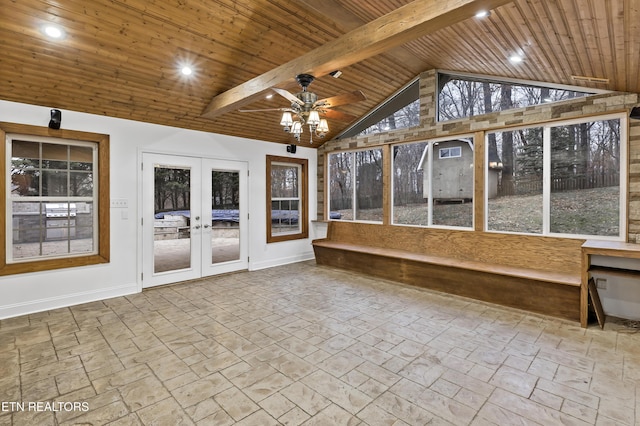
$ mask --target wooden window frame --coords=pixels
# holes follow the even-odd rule
[[[308,160],[306,159],[267,155],[266,160],[266,217],[267,243],[281,242],[308,238],[309,233],[308,228]],[[299,186],[300,190],[300,215],[299,213],[300,232],[281,235],[273,235],[272,230],[272,196],[271,192],[272,178],[271,176],[273,163],[288,163],[300,166]]]
[[[98,206],[96,210],[98,217],[97,253],[88,255],[71,255],[49,259],[45,258],[41,259],[7,264],[6,241],[0,244],[0,276],[43,271],[107,263],[110,261],[110,205],[109,170],[109,135],[67,130],[56,130],[45,127],[34,126],[14,123],[0,122],[0,134],[2,138],[2,148],[0,148],[0,174],[1,178],[0,191],[0,198],[3,202],[0,212],[0,229],[6,229],[7,222],[6,211],[6,203],[10,201],[7,192],[7,144],[6,140],[7,134],[23,135],[27,141],[29,136],[55,138],[74,141],[94,142],[98,148],[98,169],[96,174],[98,179]]]

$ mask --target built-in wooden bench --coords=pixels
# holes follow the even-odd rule
[[[314,240],[313,245],[317,263],[346,269],[405,283],[530,311],[580,321],[580,291],[582,268],[582,254],[581,247],[585,240],[575,239],[412,227],[332,221],[328,225],[327,238]]]

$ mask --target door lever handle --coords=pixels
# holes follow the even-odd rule
[[[194,229],[200,229],[201,226],[200,225],[196,225],[195,224]]]
[[[205,230],[206,228],[210,228],[210,225],[209,224],[205,224],[204,226]]]

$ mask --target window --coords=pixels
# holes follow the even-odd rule
[[[329,191],[329,215],[331,219],[368,221],[373,222],[382,222],[383,213],[382,209],[383,197],[383,180],[382,149],[373,149],[360,151],[332,153],[328,155]]]
[[[441,159],[448,158],[461,157],[461,147],[457,146],[458,147],[440,148],[439,151],[439,158]]]
[[[378,122],[361,131],[357,136],[373,134],[411,127],[415,127],[419,125],[420,113],[420,102],[418,98],[407,105],[400,108]]]
[[[487,134],[487,144],[489,162],[498,165],[492,178],[490,171],[487,181],[487,230],[495,231],[620,239],[624,238],[625,184],[619,177],[624,174],[625,160],[624,116],[610,116],[591,121],[577,120],[570,122]]]
[[[267,169],[266,178],[268,191],[267,210],[267,243],[306,238],[308,237],[308,215],[307,200],[308,182],[307,173],[308,161],[304,159],[298,159],[286,157],[267,156]]]
[[[463,138],[452,140],[440,140],[397,145],[393,147],[393,210],[392,215],[394,224],[426,226],[460,227],[469,228],[473,227],[474,163],[474,154],[472,138]],[[434,152],[439,153],[434,159]]]
[[[487,184],[486,191],[488,198],[487,213],[489,230],[511,232],[541,234],[543,230],[543,127],[534,127],[522,129],[497,132],[488,134],[488,143],[489,167],[487,171]]]
[[[339,139],[362,135],[373,134],[398,129],[419,126],[420,120],[419,78],[416,78],[355,123],[342,132],[337,138]]]
[[[4,165],[2,192],[4,203],[2,222],[6,237],[1,249],[0,270],[3,275],[109,262],[109,235],[108,136],[64,130],[51,137],[49,129],[31,126],[3,123],[0,127],[5,138]]]
[[[438,73],[438,121],[444,121],[469,117],[494,112],[560,101],[588,95],[593,93],[577,87],[552,85],[526,81],[506,80],[498,80],[479,76]]]

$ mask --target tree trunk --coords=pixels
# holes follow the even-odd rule
[[[502,133],[502,160],[503,164],[502,175],[502,185],[504,193],[509,194],[515,194],[515,188],[513,172],[514,172],[514,160],[513,137],[513,133],[508,131]],[[504,111],[512,108],[512,93],[511,86],[504,84],[501,87],[501,110]]]
[[[497,148],[496,137],[495,133],[488,133],[488,154],[489,162],[498,161],[498,153]],[[486,82],[483,82],[483,87],[484,109],[485,114],[493,112],[492,109],[492,101],[491,94],[490,83]]]

